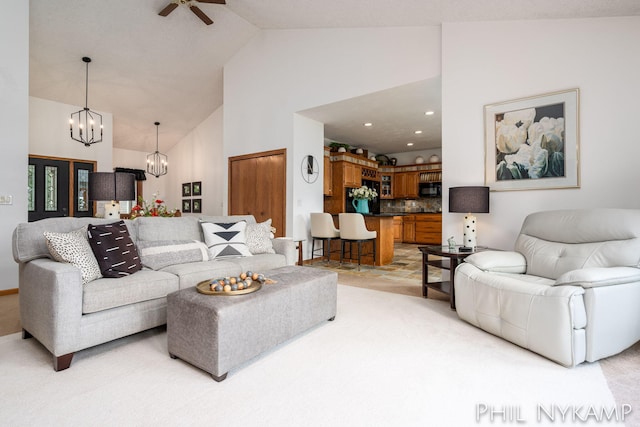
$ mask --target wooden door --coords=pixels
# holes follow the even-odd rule
[[[259,223],[271,218],[272,226],[276,228],[276,237],[283,237],[286,232],[286,150],[282,149],[233,157],[229,157],[229,215],[245,215],[250,214],[254,216]]]

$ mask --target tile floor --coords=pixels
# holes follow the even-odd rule
[[[324,260],[317,259],[308,266],[336,271],[339,276],[339,283],[347,285],[362,287],[378,290],[422,297],[422,254],[417,247],[422,245],[397,243],[394,246],[394,258],[392,263],[387,265],[378,267],[362,265],[359,272],[356,263],[345,263],[341,266],[339,261],[331,261],[327,264]],[[429,290],[429,298],[448,300],[448,296],[435,291]],[[441,271],[430,270],[430,281],[441,281]]]

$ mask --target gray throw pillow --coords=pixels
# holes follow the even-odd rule
[[[271,227],[272,219],[269,219],[261,223],[253,224],[247,224],[246,231],[246,243],[249,250],[253,255],[267,253],[275,253],[271,238]]]
[[[158,270],[171,265],[205,261],[209,260],[208,249],[204,243],[196,240],[166,240],[162,241],[138,241],[137,245],[143,266],[154,270]]]

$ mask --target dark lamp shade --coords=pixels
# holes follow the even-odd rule
[[[117,201],[131,201],[135,199],[135,175],[131,173],[109,172],[94,172],[89,174],[89,199],[96,201],[106,201],[110,200]]]
[[[467,186],[463,187],[453,187],[449,188],[449,212],[456,213],[489,213],[489,187],[477,186]]]

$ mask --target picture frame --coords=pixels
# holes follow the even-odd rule
[[[192,185],[192,195],[195,196],[201,196],[202,194],[202,184],[199,180],[198,182],[193,182]]]
[[[192,190],[191,183],[183,183],[182,186],[182,197],[190,197],[192,194]]]
[[[493,191],[530,190],[572,188],[580,188],[579,147],[579,89],[575,88],[530,97],[486,105],[484,107],[485,141],[485,184]]]
[[[191,213],[192,211],[191,203],[191,199],[183,199],[182,202],[182,212],[185,213]]]
[[[194,213],[202,213],[202,199],[198,198],[196,199],[192,199],[192,206],[191,206],[193,214]]]

